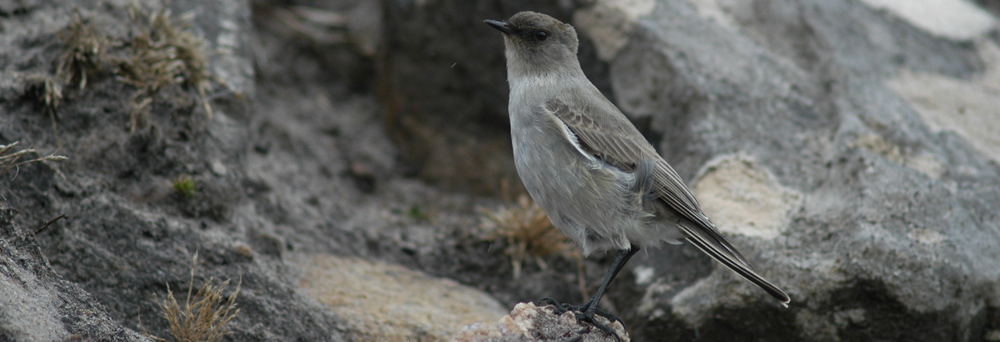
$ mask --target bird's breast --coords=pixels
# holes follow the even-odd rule
[[[544,111],[512,113],[512,136],[515,164],[521,180],[532,197],[546,212],[554,225],[587,249],[589,245],[584,242],[589,234],[610,235],[618,236],[616,245],[629,246],[620,230],[635,225],[631,209],[632,203],[627,202],[629,185],[634,182],[633,175],[618,170],[590,155],[585,154],[567,137],[568,129],[553,115]]]

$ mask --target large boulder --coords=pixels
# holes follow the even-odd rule
[[[923,22],[907,15],[910,5],[883,1],[885,9],[851,1],[803,1],[763,2],[753,5],[661,1],[633,21],[623,46],[610,55],[612,83],[621,108],[632,117],[651,117],[653,130],[661,133],[660,151],[693,185],[706,210],[767,275],[787,288],[794,301],[789,309],[780,309],[752,287],[723,269],[716,269],[692,282],[677,286],[670,283],[671,260],[649,257],[632,264],[644,277],[636,280],[643,296],[632,313],[637,336],[697,336],[716,338],[738,334],[752,338],[863,339],[982,340],[1000,298],[1000,254],[994,247],[1000,240],[996,211],[1000,176],[992,134],[977,134],[996,120],[997,84],[993,75],[1000,69],[996,42],[983,36],[996,25],[990,15],[973,7],[953,18],[967,22]],[[942,78],[964,87],[966,96],[955,98],[946,92],[915,91],[919,84],[929,87],[924,78]],[[967,10],[956,2],[950,11]]]

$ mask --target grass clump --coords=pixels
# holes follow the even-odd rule
[[[7,145],[0,145],[0,175],[3,175],[12,170],[14,170],[21,165],[34,162],[57,161],[63,161],[67,159],[65,156],[52,154],[42,156],[35,150],[31,148],[23,149],[15,151],[15,147],[19,142],[14,142]],[[36,157],[32,159],[22,161],[23,158],[31,155],[35,155]]]
[[[172,181],[172,188],[176,194],[185,198],[193,198],[197,190],[197,185],[193,179],[186,175],[183,175],[176,178]]]
[[[206,91],[210,77],[207,67],[208,62],[205,55],[206,45],[203,39],[190,32],[193,15],[187,14],[176,20],[171,19],[171,11],[166,9],[150,12],[133,3],[128,8],[128,15],[134,27],[129,46],[129,56],[122,62],[116,79],[139,89],[131,98],[131,108],[130,121],[133,132],[141,119],[147,115],[154,96],[163,89],[171,86],[178,85],[194,88],[201,98],[206,113],[211,116],[211,109],[206,96]]]
[[[186,300],[183,307],[178,303],[168,285],[167,298],[161,302],[157,301],[160,309],[167,320],[175,341],[182,342],[214,342],[219,341],[230,332],[227,324],[241,311],[236,306],[235,300],[240,290],[241,282],[237,284],[236,289],[229,297],[223,297],[222,290],[231,283],[228,279],[218,285],[213,285],[215,278],[211,278],[206,282],[195,293],[193,285],[195,270],[198,258],[196,253],[193,259],[193,264],[191,268],[190,282]],[[156,338],[162,342],[166,339]]]
[[[206,93],[212,76],[208,70],[207,45],[203,39],[192,32],[193,14],[188,14],[174,19],[168,9],[150,11],[133,2],[127,7],[128,19],[128,38],[115,37],[77,12],[75,18],[57,34],[63,50],[58,59],[55,78],[59,81],[51,86],[45,84],[45,93],[59,96],[44,96],[46,104],[54,110],[61,95],[59,86],[76,84],[82,91],[95,74],[106,73],[114,75],[116,80],[137,88],[129,102],[129,119],[131,132],[144,125],[154,99],[163,90],[180,88],[195,89],[208,116],[212,111]]]
[[[507,246],[504,251],[510,258],[515,280],[520,278],[522,265],[527,259],[532,259],[543,269],[548,268],[544,258],[556,254],[572,257],[574,252],[568,239],[554,227],[541,207],[527,196],[523,194],[518,197],[516,203],[512,202],[507,194],[507,183],[503,182],[502,186],[507,207],[494,210],[480,208],[479,211],[488,219],[485,223],[485,228],[492,231],[486,239],[493,240],[502,240],[506,242]]]
[[[29,90],[36,94],[48,112],[54,111],[59,105],[63,98],[62,83],[58,78],[47,75],[35,74],[24,77]]]
[[[87,19],[81,16],[80,12],[76,11],[75,18],[64,28],[57,33],[58,38],[64,46],[56,71],[57,78],[61,78],[67,84],[72,84],[76,79],[79,89],[83,89],[87,86],[88,76],[107,71],[110,67],[106,64],[114,60],[107,54],[107,48],[113,44],[111,38]]]

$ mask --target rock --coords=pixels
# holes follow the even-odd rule
[[[961,1],[940,1],[930,6],[915,5],[907,1],[889,0],[864,0],[862,1],[873,8],[885,10],[919,28],[934,35],[956,40],[970,40],[981,36],[995,29],[997,22],[995,18],[981,8],[969,2]]]
[[[725,269],[692,263],[693,270],[678,277],[677,252],[654,251],[630,264],[634,280],[613,296],[618,307],[632,308],[627,318],[636,339],[704,339],[903,340],[964,341],[984,339],[1000,302],[1000,253],[993,246],[1000,242],[997,232],[1000,171],[992,151],[993,140],[985,103],[996,102],[994,43],[981,37],[986,31],[971,23],[942,22],[941,32],[910,16],[852,1],[802,1],[758,2],[753,5],[721,1],[658,1],[655,10],[634,20],[627,43],[613,56],[610,77],[621,109],[634,120],[649,119],[657,147],[683,177],[690,179],[706,211],[766,277],[785,287],[793,299],[788,309],[781,309],[762,292]],[[933,88],[945,83],[930,80],[947,79],[963,89],[951,97]],[[953,117],[964,112],[955,108],[965,108],[970,121]],[[973,127],[962,122],[981,122]]]
[[[74,283],[67,281],[53,271],[34,238],[33,230],[27,230],[14,224],[13,219],[18,211],[11,209],[0,209],[0,341],[56,341],[79,340],[120,341],[153,341],[148,338],[115,322],[108,313],[106,308],[95,300],[93,296]]]
[[[996,42],[986,40],[979,42],[977,50],[986,70],[967,79],[962,79],[940,74],[904,70],[888,81],[890,87],[908,102],[933,132],[949,132],[957,134],[967,141],[980,153],[1000,164],[1000,137],[995,133],[1000,132],[1000,118],[995,109],[1000,97],[1000,49]]]
[[[738,156],[724,156],[706,164],[703,173],[696,177],[695,186],[692,190],[703,205],[704,212],[711,217],[723,232],[765,239],[773,239],[781,235],[789,223],[788,219],[793,210],[801,206],[801,194],[782,186],[773,175],[765,169],[760,168],[752,158]]]
[[[496,320],[504,314],[504,310],[496,300],[481,291],[461,285],[451,280],[435,278],[399,266],[353,258],[339,258],[327,255],[316,255],[298,264],[304,269],[299,286],[320,302],[328,305],[337,316],[346,318],[352,340],[414,341],[418,340],[443,341],[453,335],[464,325],[476,322]]]
[[[372,88],[374,70],[372,60],[377,51],[381,39],[382,13],[379,1],[339,0],[316,2],[294,2],[263,0],[252,3],[254,14],[252,19],[256,33],[254,46],[255,72],[269,80],[267,83],[281,82],[301,86],[306,85],[297,82],[323,75],[327,86],[346,86],[355,91],[366,93]]]
[[[6,173],[0,181],[0,206],[22,211],[13,223],[25,227],[35,227],[63,213],[66,217],[30,238],[4,235],[16,248],[3,247],[1,262],[12,271],[1,276],[0,341],[106,340],[115,341],[149,340],[135,331],[170,339],[171,333],[155,298],[164,299],[168,287],[177,295],[189,288],[192,254],[200,255],[193,282],[197,287],[210,279],[242,281],[242,290],[236,300],[240,312],[230,323],[230,339],[242,341],[302,340],[315,341],[341,341],[340,319],[329,314],[322,305],[296,289],[284,261],[287,235],[278,235],[265,210],[255,211],[266,199],[265,188],[249,179],[246,153],[253,144],[247,104],[240,99],[257,93],[250,52],[249,3],[230,0],[208,4],[170,1],[170,19],[176,23],[181,14],[192,10],[192,33],[206,39],[208,52],[209,68],[219,80],[212,92],[212,116],[202,110],[197,91],[179,86],[166,87],[152,102],[146,122],[130,132],[130,100],[137,88],[117,81],[112,69],[90,73],[86,87],[64,85],[61,104],[50,113],[34,80],[52,77],[64,48],[57,33],[78,18],[111,43],[105,51],[125,56],[128,50],[124,42],[135,23],[128,19],[127,1],[91,7],[72,1],[42,2],[17,12],[5,21],[0,59],[11,62],[0,65],[0,142],[19,141],[44,153],[58,151],[69,159],[61,163],[30,163],[19,166],[15,176]],[[189,194],[177,190],[174,181],[188,176],[196,185]],[[136,4],[149,12],[159,10],[164,5],[151,1]],[[284,145],[274,147],[275,154],[289,154]],[[325,179],[316,170],[307,174],[316,179]]]
[[[612,323],[603,316],[595,316],[596,320],[600,323],[609,325],[617,333],[620,340],[586,323],[578,322],[573,312],[567,311],[560,315],[556,315],[551,307],[538,307],[531,303],[518,303],[510,313],[495,323],[476,323],[462,327],[461,331],[449,341],[456,342],[501,342],[532,341],[617,341],[626,342],[631,341],[624,328],[618,321]]]

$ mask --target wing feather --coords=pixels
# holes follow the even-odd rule
[[[756,273],[755,269],[716,227],[703,212],[693,194],[673,168],[665,161],[615,106],[594,89],[594,94],[576,93],[552,99],[544,105],[544,109],[564,122],[577,139],[583,149],[598,158],[626,172],[636,171],[637,167],[652,163],[653,167],[651,174],[652,187],[658,197],[692,223],[694,228],[681,223],[680,227],[692,244],[745,279],[757,285],[784,304],[789,302],[789,297],[779,288]],[[584,111],[588,112],[603,111],[605,115],[583,115]],[[580,108],[569,104],[588,103],[587,108]]]

